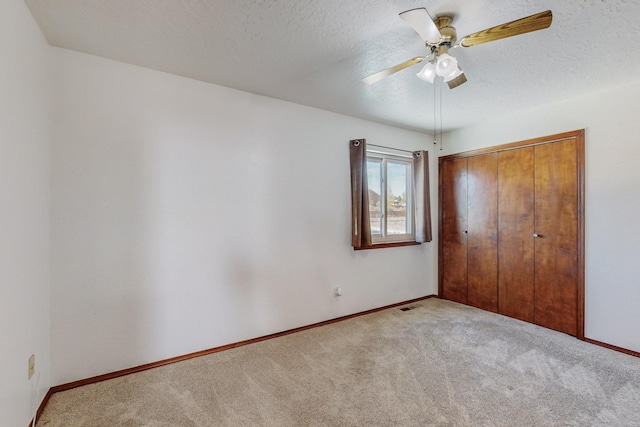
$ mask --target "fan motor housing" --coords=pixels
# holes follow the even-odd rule
[[[446,44],[450,46],[454,45],[457,40],[457,36],[456,29],[450,25],[453,21],[453,17],[444,15],[446,16],[438,16],[434,21],[440,32],[442,37],[439,45]]]

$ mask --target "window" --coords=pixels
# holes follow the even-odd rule
[[[372,240],[374,244],[415,240],[415,231],[413,213],[412,186],[412,159],[410,158],[377,152],[367,151],[367,172],[370,220]]]
[[[429,187],[429,160],[428,151],[422,150],[413,152],[374,145],[384,151],[371,150],[367,147],[365,139],[354,139],[349,141],[349,160],[350,164],[352,209],[351,222],[351,245],[356,250],[413,245],[432,241]],[[396,152],[410,153],[410,155],[396,154]]]

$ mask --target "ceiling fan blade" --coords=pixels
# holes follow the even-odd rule
[[[466,36],[461,39],[460,45],[464,47],[469,47],[484,43],[522,34],[547,28],[551,25],[552,19],[552,12],[549,10],[543,12],[513,21],[477,32]]]
[[[424,57],[416,57],[411,59],[386,69],[373,74],[362,79],[363,82],[370,85],[379,81],[395,73],[422,61],[426,58]]]
[[[429,14],[426,8],[418,8],[414,9],[408,10],[399,14],[400,18],[404,20],[408,24],[421,36],[424,41],[433,44],[439,43],[442,37],[438,28]]]
[[[466,77],[463,72],[462,74],[461,74],[457,77],[447,82],[449,89],[453,89],[461,85],[467,81]]]

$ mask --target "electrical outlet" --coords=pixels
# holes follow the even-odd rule
[[[28,364],[28,379],[31,379],[35,372],[35,355],[33,354],[29,357]]]

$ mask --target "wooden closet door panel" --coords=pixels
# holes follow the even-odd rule
[[[517,149],[503,151],[498,154],[498,221],[499,237],[498,312],[505,315],[530,322],[534,322],[534,245],[533,241],[534,223],[534,147],[526,147]]]
[[[467,300],[467,174],[467,158],[444,161],[441,165],[441,191],[442,257],[442,298],[466,304]]]
[[[498,205],[497,179],[498,175],[498,157],[497,153],[468,157],[467,177],[468,193],[467,199],[468,211],[468,235],[467,239],[468,249],[467,257],[468,293],[468,304],[483,309],[496,312],[498,308],[498,229],[497,213]]]
[[[576,139],[540,145],[535,148],[536,173],[535,178],[536,200],[535,211],[535,232],[538,236],[535,240],[535,258],[536,262],[535,275],[535,323],[553,329],[573,335],[577,333],[577,290],[578,238],[578,181]]]

